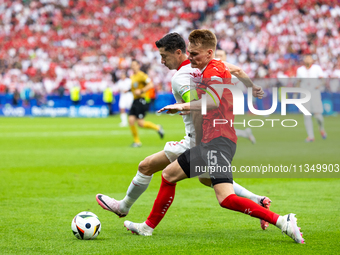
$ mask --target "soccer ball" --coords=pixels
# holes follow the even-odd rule
[[[71,225],[72,231],[75,236],[79,239],[87,240],[94,239],[98,236],[101,230],[101,224],[97,216],[91,212],[85,211],[76,215],[73,219]]]

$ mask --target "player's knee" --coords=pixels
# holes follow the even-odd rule
[[[138,167],[138,171],[145,175],[147,175],[151,176],[154,172],[152,170],[151,165],[150,167],[151,161],[150,157],[145,158],[143,161],[140,162]]]
[[[169,182],[174,182],[174,180],[175,180],[171,174],[164,170],[162,173],[163,178]]]
[[[164,169],[162,173],[163,178],[169,182],[174,183],[176,183],[178,180],[177,176],[171,171],[169,167],[168,167]]]
[[[135,122],[134,118],[130,117],[129,116],[128,121],[130,126],[133,126]]]
[[[142,122],[138,122],[138,126],[142,128],[144,127],[143,123]]]

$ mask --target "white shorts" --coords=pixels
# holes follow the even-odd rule
[[[184,139],[179,142],[173,142],[175,141],[167,142],[165,145],[164,150],[165,154],[170,161],[170,162],[174,162],[178,157],[186,151],[186,150],[191,148],[190,146],[190,142],[191,138],[189,136],[185,136]]]
[[[119,105],[119,109],[128,109],[128,110],[130,109],[133,102],[133,94],[130,92],[126,92],[128,93],[120,94]]]
[[[187,150],[195,146],[195,144],[191,144],[194,146],[190,146],[190,143],[191,139],[189,136],[185,136],[184,139],[179,142],[173,142],[175,141],[167,142],[164,148],[164,150],[165,154],[170,161],[170,162],[174,162],[177,158]],[[205,174],[200,175],[201,178],[205,178],[210,179],[209,172],[203,173]]]
[[[323,106],[322,102],[321,95],[320,91],[311,91],[311,98],[308,102],[303,104],[303,105],[309,112],[313,114],[314,113],[323,113]]]

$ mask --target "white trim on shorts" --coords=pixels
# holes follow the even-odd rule
[[[191,148],[190,143],[191,138],[189,136],[185,136],[182,140],[178,142],[174,141],[167,142],[164,147],[164,149],[165,155],[166,155],[170,162],[174,162],[177,158],[187,150]]]

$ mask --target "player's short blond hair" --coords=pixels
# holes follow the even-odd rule
[[[188,39],[190,43],[195,45],[198,46],[202,45],[201,46],[206,49],[211,49],[215,51],[216,49],[217,43],[217,39],[214,33],[209,30],[205,29],[196,29],[191,32]]]

